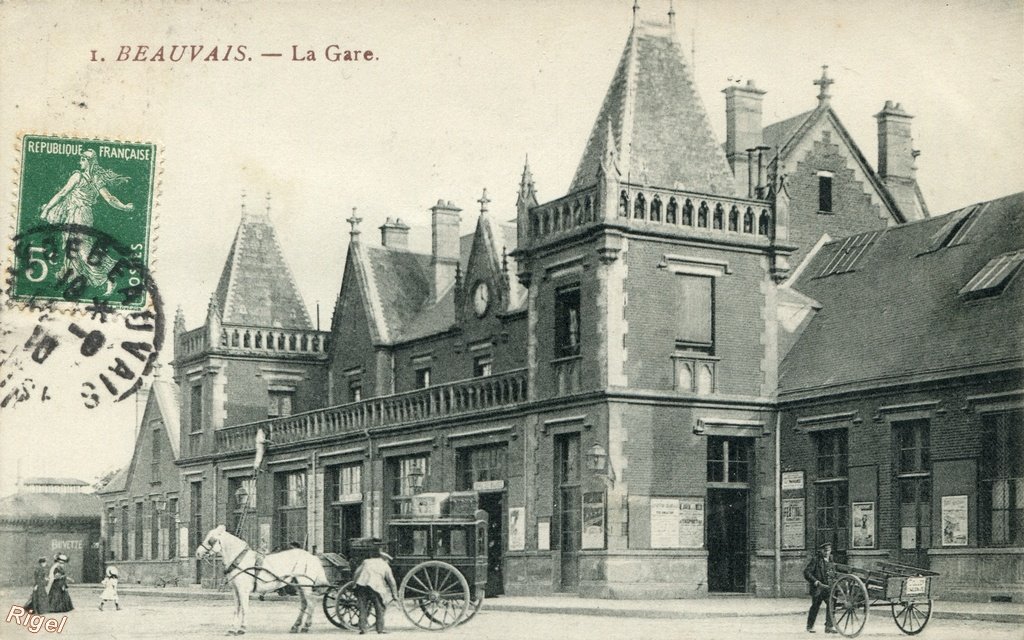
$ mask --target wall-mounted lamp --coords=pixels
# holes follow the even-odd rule
[[[415,465],[408,473],[408,475],[411,491],[415,495],[422,491],[425,475],[423,470],[419,465]]]
[[[246,506],[248,502],[249,496],[249,492],[243,484],[238,487],[234,493],[234,497],[238,508],[242,508]]]
[[[598,473],[606,471],[608,458],[606,451],[602,445],[596,443],[588,449],[586,456],[586,462],[588,470]]]

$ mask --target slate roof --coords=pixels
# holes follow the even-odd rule
[[[151,389],[151,396],[155,397],[172,450],[175,461],[180,458],[180,391],[178,385],[172,381],[158,377],[154,379]]]
[[[609,122],[613,133],[619,168],[623,179],[629,182],[708,193],[736,194],[736,184],[723,152],[716,140],[704,107],[685,62],[682,49],[671,28],[662,24],[641,23],[632,29],[585,148],[569,190],[573,192],[594,184],[606,148]]]
[[[313,328],[306,307],[283,255],[269,216],[264,212],[255,213],[244,211],[213,297],[224,323],[263,327],[309,330]]]
[[[22,485],[38,485],[47,486],[56,485],[65,486],[69,485],[76,486],[87,486],[90,484],[78,478],[64,477],[30,477],[22,480]]]
[[[814,109],[778,122],[768,125],[763,128],[763,139],[764,145],[772,149],[770,155],[777,153],[793,139],[796,134],[808,120],[811,116],[817,113],[818,109]]]
[[[821,278],[821,273],[837,261],[837,253],[856,244],[844,238],[824,245],[790,286],[820,303],[821,307],[782,362],[780,373],[780,399],[828,395],[847,389],[888,384],[991,367],[1024,367],[1024,278],[1018,274],[998,296],[970,302],[958,292],[996,256],[1024,248],[1024,192],[980,204],[972,226],[953,246],[940,247],[944,234],[950,234],[958,212],[887,228],[876,236],[850,270]]]
[[[97,490],[97,494],[104,495],[124,491],[127,483],[128,473],[128,468],[126,467],[117,471],[104,486]]]
[[[94,518],[99,522],[102,506],[101,500],[96,494],[56,493],[18,493],[0,499],[0,521],[21,520],[61,520],[87,518]]]

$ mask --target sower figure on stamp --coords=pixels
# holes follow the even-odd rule
[[[34,572],[33,589],[29,599],[25,606],[27,611],[37,614],[45,614],[49,612],[47,589],[48,571],[47,566],[47,561],[45,557],[40,557]]]
[[[128,178],[100,166],[94,150],[86,150],[80,155],[79,170],[73,172],[66,183],[41,209],[41,219],[53,225],[77,225],[91,228],[94,222],[93,207],[99,196],[111,207],[128,213],[135,209],[132,203],[123,203],[108,190],[108,186],[127,182]],[[66,280],[70,280],[80,275],[93,287],[107,283],[108,294],[114,283],[108,281],[107,275],[114,263],[113,259],[105,255],[104,259],[88,261],[95,240],[88,235],[67,233],[64,239],[65,245],[71,247],[65,263]],[[69,242],[71,236],[77,237],[77,246]]]
[[[807,565],[804,570],[804,576],[810,587],[811,605],[808,614],[806,630],[810,633],[814,633],[814,627],[821,604],[826,602],[826,633],[836,633],[833,623],[831,610],[827,603],[831,585],[835,578],[834,564],[831,559],[832,545],[829,541],[820,545],[815,556]]]
[[[376,630],[378,634],[386,633],[384,626],[385,605],[384,598],[397,599],[398,587],[389,563],[392,558],[381,549],[377,549],[377,557],[369,557],[362,562],[357,570],[353,579],[355,583],[355,591],[358,601],[360,634],[365,634],[367,625],[367,619],[369,604],[373,605],[376,617]]]

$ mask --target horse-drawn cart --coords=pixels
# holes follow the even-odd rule
[[[834,627],[842,636],[855,637],[864,629],[870,607],[888,606],[897,627],[905,634],[914,635],[922,631],[930,619],[932,608],[931,581],[938,573],[902,564],[887,562],[877,562],[874,569],[864,569],[836,563],[837,578],[831,585],[828,603]]]
[[[393,557],[392,567],[399,585],[397,601],[406,618],[421,629],[442,630],[470,620],[480,608],[484,598],[487,575],[487,513],[478,510],[473,517],[443,517],[396,519],[388,524],[388,542],[381,543]],[[331,576],[332,585],[323,596],[323,611],[334,626],[350,630],[358,630],[358,607],[351,575],[362,560],[379,545],[366,540],[353,541],[348,559],[349,569],[341,568]],[[372,625],[374,612],[372,606],[368,612]]]

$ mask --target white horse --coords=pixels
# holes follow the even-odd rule
[[[219,554],[223,561],[226,580],[230,582],[234,590],[235,600],[234,627],[228,631],[228,635],[241,635],[245,633],[250,594],[272,592],[288,585],[295,586],[300,596],[301,608],[298,618],[290,629],[292,633],[309,631],[312,621],[313,607],[311,593],[314,587],[327,587],[329,583],[320,561],[316,556],[302,549],[292,549],[264,555],[255,551],[243,540],[231,534],[221,525],[209,532],[196,550],[196,557],[200,559],[210,554]]]

